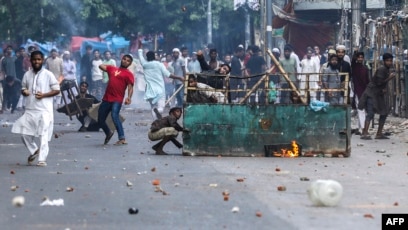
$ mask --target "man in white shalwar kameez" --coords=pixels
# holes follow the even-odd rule
[[[311,50],[307,50],[307,53],[306,58],[301,61],[301,75],[299,75],[300,84],[299,86],[301,96],[306,95],[306,93],[307,85],[310,90],[310,99],[311,101],[316,100],[317,90],[319,86],[319,77],[318,75],[320,67],[314,59],[312,59],[312,54],[313,54]],[[307,73],[309,77],[307,80],[307,75],[306,76]]]
[[[44,62],[44,54],[40,51],[35,51],[31,53],[31,58],[32,70],[27,71],[24,76],[22,82],[22,94],[26,99],[25,112],[14,124],[11,131],[12,133],[21,134],[23,142],[29,151],[28,164],[31,164],[36,158],[38,155],[38,162],[37,166],[45,166],[47,165],[46,161],[49,151],[48,143],[51,139],[53,132],[53,124],[54,120],[53,107],[53,97],[59,94],[60,90],[59,84],[52,72],[42,67]],[[35,141],[35,137],[40,138],[40,146],[38,147]]]
[[[147,62],[144,58],[142,49],[138,50],[139,59],[143,67],[145,82],[146,80],[146,87],[145,92],[144,99],[150,103],[152,111],[152,115],[155,120],[158,119],[155,110],[162,114],[165,106],[165,88],[164,77],[169,78],[178,79],[182,81],[185,79],[181,78],[175,76],[168,71],[164,64],[156,60],[155,59],[155,53],[152,51],[148,51],[146,54]]]

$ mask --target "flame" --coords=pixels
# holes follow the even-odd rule
[[[273,155],[277,157],[290,157],[288,158],[298,157],[299,155],[299,147],[296,141],[292,141],[291,144],[292,148],[290,149],[281,149],[281,152],[273,152]]]

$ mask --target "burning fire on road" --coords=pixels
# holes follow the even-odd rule
[[[301,145],[299,144],[294,140],[289,144],[279,144],[269,145],[265,145],[265,156],[268,157],[279,157],[292,158],[299,157],[301,154]]]

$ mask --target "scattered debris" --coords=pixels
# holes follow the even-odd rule
[[[152,181],[152,185],[156,186],[160,185],[160,180],[156,179],[155,179]]]
[[[238,177],[237,182],[244,182],[245,178],[239,178]]]
[[[256,214],[257,217],[262,217],[262,213],[259,211],[257,211]]]
[[[133,215],[134,214],[138,214],[139,210],[135,208],[129,208],[128,212],[130,212],[128,213]]]
[[[156,171],[156,167],[154,167],[150,170],[153,172],[155,172]]]
[[[362,143],[358,143],[357,146],[364,146],[364,144]]]
[[[374,218],[372,214],[364,214],[364,218],[369,218],[373,219]]]
[[[144,172],[137,172],[137,175],[147,174],[147,171],[142,171]]]
[[[378,159],[377,164],[378,166],[382,166],[386,164],[382,162],[381,163]]]
[[[44,197],[44,199],[42,203],[41,202],[40,206],[64,206],[64,200],[60,198],[61,199],[57,199],[51,200],[47,197]]]
[[[21,207],[23,206],[25,202],[25,198],[22,196],[17,196],[13,198],[12,201],[12,205],[16,207]]]
[[[63,174],[63,173],[58,171],[57,174]]]
[[[277,189],[279,191],[286,191],[286,187],[282,185],[280,186],[278,186]]]
[[[91,138],[91,135],[85,135],[85,138]]]
[[[281,169],[277,167],[278,168],[275,168],[276,173],[277,172],[280,172],[281,170]]]
[[[393,202],[395,203],[392,205],[397,206],[400,204],[398,202]]]
[[[84,169],[87,170],[90,168],[87,166],[85,166]]]
[[[15,171],[11,170],[10,173],[11,174],[15,174]]]
[[[155,188],[155,192],[160,192],[164,195],[170,195],[159,186],[156,186]]]
[[[385,153],[387,151],[383,149],[379,149],[381,150],[376,150],[377,153]]]
[[[11,191],[15,191],[20,187],[16,185],[12,186],[11,187],[10,189]]]
[[[224,201],[228,201],[229,200],[229,196],[230,194],[228,190],[224,190],[222,193]]]
[[[155,192],[163,192],[162,188],[160,186],[156,186],[155,188]]]
[[[126,184],[128,187],[132,187],[133,186],[133,182],[132,184],[129,180],[126,182]]]
[[[236,206],[232,208],[231,211],[233,213],[238,213],[240,211],[239,207]]]
[[[67,187],[66,190],[66,192],[73,192],[74,190],[74,188],[72,187]]]
[[[307,177],[300,177],[300,181],[309,181],[311,180]]]
[[[219,185],[215,184],[209,184],[210,187],[217,187]]]
[[[180,183],[175,183],[174,186],[176,187],[180,186]]]

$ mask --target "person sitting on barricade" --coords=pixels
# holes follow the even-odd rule
[[[224,77],[230,73],[231,71],[231,67],[227,64],[221,64],[218,69],[213,70],[210,66],[205,60],[203,52],[200,50],[198,51],[197,52],[197,59],[200,63],[201,68],[203,74],[198,76],[200,77],[196,80],[199,82],[204,83],[216,89],[223,89],[224,87]]]
[[[203,83],[197,82],[197,78],[192,74],[189,75],[188,84],[189,88],[196,88],[194,89],[189,89],[187,95],[187,102],[194,103],[224,103],[225,99],[225,95],[223,93],[215,91],[216,90],[212,87]]]

